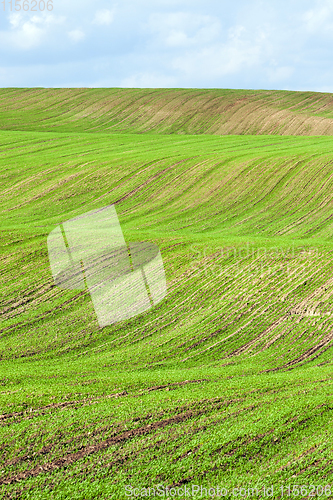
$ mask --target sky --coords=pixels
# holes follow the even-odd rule
[[[333,0],[159,0],[122,0],[118,2],[103,0],[40,0],[3,0],[0,4],[0,87],[68,87],[207,88],[308,90],[333,93]]]

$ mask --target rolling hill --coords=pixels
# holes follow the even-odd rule
[[[25,89],[1,89],[0,104],[0,130],[15,130],[75,132],[137,133],[243,135],[271,134],[276,135],[333,135],[333,94],[325,93],[284,91],[197,89]]]
[[[129,498],[147,488],[189,489],[198,493],[197,487],[224,488],[225,497],[245,496],[266,497],[264,488],[273,488],[271,497],[292,496],[330,496],[333,474],[332,432],[333,260],[332,193],[333,176],[332,95],[306,92],[160,89],[2,89],[0,93],[1,230],[0,293],[1,470],[0,487],[2,498],[62,499]],[[81,213],[114,204],[126,241],[156,242],[162,253],[169,294],[160,304],[145,313],[100,329],[88,291],[62,290],[54,285],[48,260],[47,235],[59,224]],[[202,499],[215,495],[203,492]]]

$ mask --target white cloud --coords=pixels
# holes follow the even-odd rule
[[[281,81],[288,80],[292,76],[294,72],[294,68],[290,66],[280,66],[282,67],[278,67],[271,69],[267,70],[268,77],[271,82],[275,82],[279,83]]]
[[[311,33],[323,33],[332,35],[333,23],[333,4],[331,0],[317,2],[317,6],[311,9],[306,11],[303,16],[303,21],[307,30]]]
[[[71,40],[75,42],[78,42],[84,39],[85,38],[85,34],[82,30],[78,29],[74,30],[73,30],[69,32],[68,31],[68,35]]]
[[[235,26],[229,30],[227,39],[226,41],[212,44],[197,50],[188,51],[181,55],[175,57],[172,64],[174,68],[178,70],[189,78],[198,78],[198,75],[207,81],[220,77],[237,73],[242,70],[246,70],[258,66],[265,56],[263,48],[265,38],[262,33],[257,39],[251,40],[246,30],[243,26]]]
[[[139,72],[124,79],[120,82],[120,87],[131,88],[160,88],[171,87],[176,86],[176,78],[172,76],[159,74],[152,72]]]
[[[61,24],[64,22],[64,17],[57,17],[48,13],[44,13],[40,15],[34,15],[29,18],[20,13],[10,13],[9,18],[10,30],[0,32],[0,43],[21,50],[28,50],[36,48],[41,45],[46,38],[52,25]]]
[[[23,15],[20,13],[10,13],[9,16],[9,21],[12,28],[15,29],[19,28],[22,23],[23,25]]]
[[[41,44],[44,33],[43,28],[38,27],[35,23],[29,22],[25,22],[16,33],[10,38],[14,39],[14,43],[18,48],[26,50],[32,49],[39,46]]]
[[[176,12],[178,13],[160,14],[152,14],[149,19],[148,28],[151,33],[156,34],[160,42],[167,47],[188,47],[203,44],[210,42],[218,37],[220,33],[220,21],[216,18],[211,16],[194,14],[189,12]]]
[[[114,11],[108,10],[109,9],[104,9],[102,10],[98,10],[95,14],[94,21],[93,19],[93,24],[100,25],[109,25],[113,22],[114,18]]]

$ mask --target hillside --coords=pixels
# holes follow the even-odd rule
[[[3,243],[6,262],[0,349],[1,359],[42,354],[49,356],[79,348],[82,331],[96,338],[105,338],[105,330],[100,333],[89,299],[75,309],[78,323],[73,333],[68,337],[66,324],[74,324],[60,304],[74,294],[52,286],[46,244],[47,234],[61,221],[96,207],[115,204],[127,241],[134,241],[138,238],[151,239],[162,247],[170,284],[169,297],[151,318],[145,316],[144,322],[155,323],[148,342],[140,339],[145,326],[137,327],[137,320],[129,321],[127,341],[128,357],[122,352],[122,363],[133,363],[131,351],[136,351],[135,364],[192,362],[227,358],[231,355],[270,349],[279,343],[280,357],[264,358],[274,366],[295,363],[324,351],[332,340],[329,312],[331,289],[332,187],[332,138],[267,139],[217,138],[204,137],[199,141],[193,137],[168,139],[143,137],[139,140],[130,136],[96,137],[72,135],[64,137],[44,134],[36,139],[33,134],[3,133],[8,142],[2,149],[2,161],[11,166],[2,175],[1,205],[5,226],[13,231]],[[17,279],[15,271],[20,262],[25,262],[22,281]],[[315,313],[316,307],[326,314],[316,317],[307,317],[306,312],[310,308]],[[124,326],[120,325],[106,329],[112,336]],[[63,336],[53,334],[59,327],[59,320],[65,329]],[[83,309],[90,309],[89,327]],[[289,343],[299,335],[298,340],[291,351]],[[162,329],[168,341],[158,340]],[[58,313],[54,313],[52,304],[59,305]],[[13,336],[21,339],[14,347]]]
[[[274,106],[286,106],[275,113],[294,113],[297,118],[330,123],[330,94],[279,92],[160,90],[24,90],[2,89],[0,144],[1,213],[0,218],[0,385],[0,498],[122,500],[127,498],[125,486],[179,488],[195,486],[228,488],[227,498],[233,498],[231,488],[258,488],[257,498],[266,498],[263,488],[274,486],[273,499],[281,498],[281,486],[306,485],[309,499],[312,485],[317,496],[329,497],[333,478],[332,412],[333,284],[332,271],[333,137],[222,135],[204,127],[208,115],[202,117],[202,135],[176,135],[195,126],[194,120],[185,127],[171,114],[171,99],[185,99],[185,108],[199,115],[198,99],[239,99],[241,94],[268,106],[274,117]],[[47,235],[59,224],[75,216],[110,204],[115,205],[126,242],[149,241],[161,249],[168,287],[168,295],[159,305],[133,318],[100,329],[88,290],[62,290],[54,285],[48,260]],[[148,96],[170,97],[168,116],[159,123],[151,106],[151,133],[143,133],[147,119],[136,110]],[[120,108],[128,118],[120,119]],[[240,119],[235,127],[246,126]]]
[[[189,89],[116,89],[0,89],[0,129],[4,130],[69,131],[150,133],[177,134],[213,134],[222,135],[232,134],[317,135],[333,135],[333,94],[310,92]]]

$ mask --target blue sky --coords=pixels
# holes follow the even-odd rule
[[[0,7],[0,87],[168,87],[227,88],[311,90],[333,93],[333,0],[249,0],[245,1],[205,0],[122,0],[118,2],[99,0],[53,0],[53,10],[38,11],[15,11],[15,0],[11,10],[7,0]],[[32,7],[32,0],[26,0],[26,6]],[[18,9],[24,0],[16,0]]]

